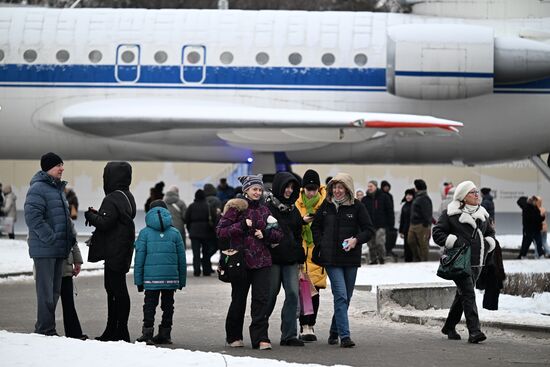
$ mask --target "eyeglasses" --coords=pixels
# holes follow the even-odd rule
[[[480,193],[480,191],[478,190],[473,190],[469,192],[468,193],[468,194],[477,195],[481,194]]]

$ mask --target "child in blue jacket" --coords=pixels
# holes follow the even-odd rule
[[[137,341],[149,344],[172,344],[171,337],[171,332],[174,309],[174,294],[177,289],[182,289],[186,284],[186,257],[181,234],[172,224],[171,214],[162,200],[155,200],[151,206],[145,217],[146,227],[140,231],[138,238],[135,243],[134,282],[140,292],[145,289],[144,310],[144,317],[142,335]],[[154,327],[154,318],[160,295],[161,301],[162,319],[159,329],[159,333],[153,337]]]

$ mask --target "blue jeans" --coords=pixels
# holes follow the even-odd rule
[[[341,267],[327,266],[325,268],[329,277],[333,296],[334,310],[330,331],[331,334],[338,334],[341,338],[350,337],[350,333],[348,315],[348,311],[354,288],[357,272],[357,267]]]
[[[281,285],[282,283],[285,293],[285,298],[281,313],[281,340],[286,341],[290,339],[297,338],[297,325],[299,297],[298,264],[286,265],[273,264],[271,268],[270,287],[270,291],[267,316],[271,316],[277,300]]]

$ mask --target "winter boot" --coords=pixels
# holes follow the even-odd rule
[[[128,324],[124,325],[119,324],[117,327],[116,331],[115,340],[118,341],[122,340],[123,341],[130,343],[130,338],[129,331],[127,325]]]
[[[102,334],[102,335],[95,338],[96,340],[101,341],[115,341],[116,327],[116,322],[111,322],[113,321],[108,320],[106,328]]]
[[[154,345],[153,338],[154,328],[152,327],[145,327],[145,325],[142,329],[142,336],[137,339],[137,342],[144,342],[148,345]]]
[[[153,337],[153,342],[156,344],[172,344],[171,335],[171,327],[165,327],[159,326],[159,331],[157,335]]]
[[[299,338],[305,342],[308,342],[317,341],[317,338],[314,332],[314,330],[313,326],[305,325],[302,326],[302,331]]]

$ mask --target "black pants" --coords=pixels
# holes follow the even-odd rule
[[[475,285],[480,273],[481,269],[480,267],[472,267],[472,276],[467,278],[454,281],[457,287],[457,290],[447,318],[444,327],[447,329],[454,329],[461,319],[463,313],[464,313],[468,330],[470,334],[476,333],[480,331],[480,326],[475,296]]]
[[[159,302],[159,295],[161,300],[162,320],[160,326],[164,328],[171,328],[173,320],[174,308],[174,298],[175,290],[171,289],[164,289],[162,290],[145,290],[145,296],[143,310],[144,317],[143,322],[143,327],[153,327],[156,310]]]
[[[75,338],[80,338],[82,335],[82,331],[78,316],[75,307],[73,292],[73,281],[72,276],[63,276],[61,284],[61,299],[63,315],[63,320],[65,335],[66,337]]]
[[[520,257],[526,256],[530,246],[533,241],[535,241],[537,250],[538,256],[544,255],[544,251],[542,243],[542,235],[540,231],[524,231],[523,234],[522,243],[520,253]]]
[[[304,326],[305,325],[310,326],[314,326],[316,323],[316,318],[317,318],[320,301],[320,294],[316,294],[318,295],[312,296],[312,301],[314,313],[310,315],[304,315],[300,314],[299,318],[300,326]],[[315,289],[319,292],[321,288],[320,288],[316,286]]]
[[[270,288],[270,273],[271,267],[257,269],[247,269],[247,280],[239,283],[235,282],[231,283],[232,289],[232,298],[226,320],[226,340],[229,344],[237,340],[243,340],[243,328],[247,299],[248,294],[250,287],[252,288],[251,311],[251,316],[252,320],[249,329],[251,342],[253,348],[258,348],[260,342],[270,342],[268,335],[268,328],[269,326],[267,313]]]
[[[407,230],[405,232],[404,239],[403,237],[404,243],[404,261],[407,262],[412,262],[413,260],[413,254],[410,247],[408,243],[408,237],[407,235],[408,231],[408,227]]]
[[[216,239],[205,239],[191,238],[191,243],[193,255],[193,271],[196,276],[201,275],[201,264],[202,268],[203,275],[209,275],[213,272],[211,262],[211,257],[217,250],[217,246]],[[201,249],[202,251],[202,258],[201,255]]]
[[[130,310],[130,299],[126,282],[126,274],[121,272],[117,272],[105,267],[104,276],[104,284],[107,294],[108,307],[107,330],[115,330],[115,336],[120,339],[125,340],[129,340],[128,329],[127,327]]]

